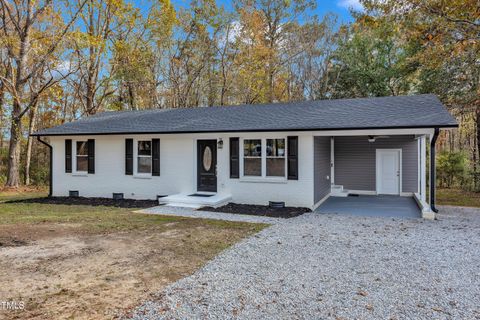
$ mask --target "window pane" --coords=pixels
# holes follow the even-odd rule
[[[77,141],[76,144],[77,151],[77,155],[81,155],[86,156],[88,155],[88,146],[86,141]]]
[[[261,158],[244,158],[244,175],[247,176],[261,176]]]
[[[286,156],[285,155],[285,139],[267,139],[267,147],[266,152],[267,156],[282,157]]]
[[[77,156],[76,159],[76,170],[79,171],[87,171],[88,169],[88,157],[84,156]]]
[[[284,177],[285,175],[285,158],[267,158],[266,160],[267,172],[267,176],[277,176]]]
[[[204,150],[203,157],[203,168],[206,172],[210,171],[212,164],[212,159],[213,161],[211,147],[207,146],[206,147]]]
[[[151,157],[138,157],[138,165],[137,172],[140,173],[151,173]]]
[[[138,144],[138,155],[143,155],[150,156],[151,154],[151,141],[139,141]]]
[[[252,140],[244,140],[244,156],[247,156],[252,157],[250,156],[257,157],[261,157],[261,140],[259,139],[256,139]]]

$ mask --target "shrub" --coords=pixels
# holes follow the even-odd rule
[[[440,186],[445,187],[451,187],[458,186],[462,187],[464,182],[466,178],[467,166],[467,158],[464,152],[455,152],[443,151],[437,155],[437,176]]]

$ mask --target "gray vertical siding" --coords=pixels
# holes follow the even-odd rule
[[[412,135],[404,135],[400,136],[390,136],[390,138],[377,139],[375,143],[370,143],[367,136],[359,136],[335,137],[335,185],[343,185],[345,189],[357,190],[376,191],[376,149],[386,149],[391,148],[398,149],[402,149],[402,192],[417,192],[418,184],[417,185],[418,166],[417,159],[418,149],[417,142]]]
[[[327,179],[327,176],[330,177],[330,137],[315,137],[314,140],[314,203],[316,203],[326,196],[330,191],[330,179]]]

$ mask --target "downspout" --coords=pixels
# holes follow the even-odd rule
[[[439,128],[435,128],[434,133],[431,140],[430,147],[430,207],[433,212],[438,213],[438,209],[436,209],[435,204],[435,200],[436,172],[436,164],[435,166],[436,160],[435,162],[436,156],[436,152],[435,148],[437,139],[439,134]]]
[[[37,140],[49,148],[50,161],[49,166],[49,197],[51,197],[53,193],[53,149],[51,145],[46,142],[42,140],[40,136],[37,136]]]

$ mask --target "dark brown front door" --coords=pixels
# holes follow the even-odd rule
[[[217,140],[197,140],[197,190],[200,191],[217,192],[217,178],[216,174],[217,156]]]

